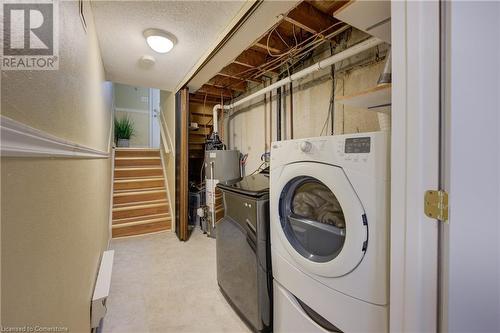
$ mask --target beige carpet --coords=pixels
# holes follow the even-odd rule
[[[250,332],[226,301],[219,290],[216,279],[215,240],[207,237],[197,230],[193,234],[188,242],[179,242],[173,232],[166,232],[153,235],[112,240],[111,249],[115,249],[115,257],[110,294],[107,305],[108,311],[104,321],[103,333],[145,332]]]

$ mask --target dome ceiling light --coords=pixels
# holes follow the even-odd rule
[[[156,29],[146,29],[143,34],[150,48],[159,53],[166,53],[170,51],[177,42],[176,38],[171,34],[162,30]]]

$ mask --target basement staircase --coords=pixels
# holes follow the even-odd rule
[[[171,218],[160,154],[159,149],[137,148],[115,148],[112,219],[112,238],[139,235],[163,231],[171,229]]]

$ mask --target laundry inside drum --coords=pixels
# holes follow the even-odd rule
[[[289,182],[281,198],[280,212],[282,221],[282,226],[289,241],[296,250],[303,256],[313,261],[324,262],[334,259],[341,251],[345,242],[346,230],[345,218],[341,205],[332,191],[323,183],[313,177],[298,177]]]

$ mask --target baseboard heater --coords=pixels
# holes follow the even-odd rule
[[[114,250],[104,251],[101,261],[99,270],[92,299],[91,306],[91,328],[98,328],[100,324],[106,313],[106,303],[110,288],[112,271],[113,262],[114,256]]]

